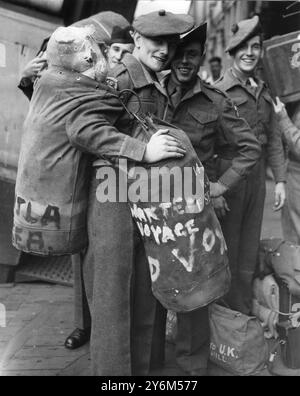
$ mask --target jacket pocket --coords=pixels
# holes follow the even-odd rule
[[[188,112],[191,116],[192,118],[198,122],[203,125],[209,124],[216,121],[218,117],[218,114],[216,113],[209,113],[202,111],[197,110],[193,110],[189,109]]]
[[[236,106],[240,106],[244,104],[248,101],[248,98],[246,97],[239,97],[237,98],[233,98],[233,102]]]
[[[187,113],[187,118],[186,122],[188,122],[194,128],[194,132],[190,138],[194,146],[200,145],[201,151],[204,152],[209,152],[212,148],[213,143],[214,145],[214,137],[216,130],[216,125],[218,114],[216,113],[210,113],[202,111],[197,110],[189,109]]]

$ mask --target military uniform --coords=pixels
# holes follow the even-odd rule
[[[101,203],[96,200],[96,190],[99,183],[97,179],[97,170],[101,165],[101,159],[94,162],[95,169],[90,194],[88,222],[89,228],[89,244],[84,263],[84,278],[92,315],[91,353],[93,365],[93,372],[98,375],[144,375],[149,372],[150,366],[152,341],[154,336],[154,317],[160,314],[162,308],[152,294],[150,276],[147,259],[145,255],[143,243],[138,230],[132,219],[128,203],[110,202]],[[138,61],[130,54],[126,54],[121,65],[115,67],[108,82],[121,90],[126,88],[134,90],[139,97],[142,105],[142,111],[162,116],[162,112],[166,105],[167,99],[158,83],[153,81]],[[118,130],[131,132],[134,126],[127,113],[117,123]],[[132,95],[127,104],[128,109],[136,112],[140,106],[136,96]],[[160,331],[165,332],[162,327]]]
[[[281,220],[284,239],[294,243],[295,244],[300,245],[300,204],[299,197],[300,175],[300,102],[297,102],[293,113],[292,122],[289,118],[286,112],[278,114],[280,127],[288,147],[287,174],[287,199],[282,212]]]
[[[164,338],[164,327],[155,325],[162,322],[156,318],[165,312],[152,294],[149,268],[142,241],[138,230],[133,220],[127,202],[109,202],[101,203],[96,200],[96,192],[98,185],[97,172],[102,163],[96,160],[94,175],[91,186],[88,219],[89,244],[84,262],[84,278],[92,316],[91,351],[93,375],[148,375],[152,361],[159,350],[152,347],[154,338]],[[166,95],[160,86],[136,58],[130,54],[125,54],[121,65],[114,67],[108,83],[119,90],[130,89],[137,93],[129,98],[127,106],[130,111],[138,111],[141,103],[143,113],[149,112],[161,117],[167,102]],[[191,16],[176,17],[172,14],[160,11],[138,19],[133,27],[141,33],[150,36],[178,34],[191,28]],[[129,134],[133,132],[134,122],[124,110],[124,117],[120,118],[117,124],[119,130]]]
[[[187,91],[176,106],[172,105],[172,93],[175,87],[171,78],[168,76],[162,81],[167,90],[170,100],[166,115],[166,120],[184,130],[190,138],[191,142],[211,181],[219,181],[231,189],[238,185],[243,180],[253,167],[260,156],[260,149],[258,141],[251,132],[246,122],[237,116],[237,112],[229,98],[222,92],[214,87],[204,83],[198,77],[192,88]],[[176,344],[176,352],[178,364],[188,372],[206,368],[209,350],[209,331],[207,307],[189,313],[177,315],[178,325]],[[216,166],[216,154],[227,150],[232,146],[232,164],[220,175]]]
[[[260,80],[256,80],[257,88],[245,84],[235,76],[230,68],[219,81],[216,86],[226,92],[231,98],[237,107],[239,113],[249,124],[253,134],[259,140],[262,150],[262,156],[248,177],[234,189],[224,194],[230,210],[221,221],[222,228],[228,247],[229,258],[232,275],[232,287],[228,297],[228,302],[232,308],[248,314],[251,312],[252,298],[252,280],[255,269],[260,238],[265,196],[265,164],[266,158],[272,169],[276,183],[285,181],[284,156],[281,138],[272,104],[271,96],[265,84]],[[225,151],[219,153],[219,173],[231,166],[232,158],[232,147],[229,146]]]

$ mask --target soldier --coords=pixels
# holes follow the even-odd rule
[[[259,140],[262,150],[262,155],[260,160],[255,166],[249,176],[245,179],[233,190],[225,194],[220,205],[221,224],[228,247],[230,266],[233,278],[231,289],[227,297],[227,302],[232,309],[240,311],[247,315],[251,314],[252,298],[252,280],[256,265],[261,229],[265,196],[265,161],[269,161],[275,180],[275,201],[274,210],[278,210],[283,207],[285,199],[285,182],[284,155],[281,137],[273,108],[270,94],[264,82],[255,76],[255,71],[263,54],[261,30],[258,17],[256,15],[251,19],[244,20],[233,26],[233,34],[226,49],[233,61],[232,67],[228,69],[216,85],[220,89],[224,90],[230,96],[237,106],[240,116],[246,119],[251,128],[253,135]],[[230,144],[225,152],[219,153],[219,168],[220,172],[230,167],[232,162],[230,157],[235,149]]]
[[[72,26],[86,26],[93,25],[95,30],[93,36],[100,47],[105,42],[111,45],[107,55],[108,59],[109,67],[116,64],[114,59],[120,59],[127,51],[132,52],[133,48],[133,41],[129,33],[130,25],[128,21],[121,15],[114,12],[109,11],[97,13],[86,19],[77,22]],[[82,253],[71,256],[74,279],[74,330],[69,334],[64,343],[66,349],[77,349],[89,341],[91,329],[91,320],[82,277]],[[47,44],[49,40],[49,37],[44,40],[36,57],[27,64],[22,71],[21,79],[18,86],[30,101],[33,93],[34,83],[48,67],[46,55]]]
[[[207,25],[203,24],[185,35],[182,39],[171,65],[171,73],[165,76],[162,83],[167,90],[170,100],[166,116],[166,120],[184,130],[190,138],[196,152],[206,171],[211,182],[211,197],[222,196],[226,191],[230,191],[242,182],[260,157],[260,145],[245,121],[238,117],[235,109],[230,99],[222,92],[210,85],[203,82],[197,75],[201,65],[205,47]],[[205,375],[207,366],[209,340],[208,309],[205,307],[189,313],[177,314],[178,327],[176,341],[176,355],[178,364],[190,375]],[[215,159],[216,154],[225,150],[229,146],[233,147],[230,166],[221,174],[217,174]]]
[[[207,83],[214,84],[220,77],[222,73],[222,61],[220,57],[216,56],[215,56],[209,59],[210,74],[210,76],[206,81]]]
[[[152,343],[154,339],[164,334],[155,334],[154,322],[156,317],[163,313],[162,307],[152,295],[149,268],[140,234],[132,219],[128,204],[120,202],[109,202],[101,203],[96,200],[96,191],[100,182],[97,178],[97,169],[103,164],[96,160],[94,175],[90,191],[90,208],[88,217],[89,231],[89,244],[84,262],[84,278],[92,316],[91,353],[93,375],[145,375],[149,373],[151,361],[153,354]],[[114,68],[109,82],[115,88],[121,90],[126,88],[133,90],[140,99],[143,113],[151,112],[159,117],[163,116],[167,101],[166,94],[157,80],[155,73],[161,71],[174,54],[179,35],[193,28],[193,20],[190,16],[173,14],[163,10],[138,17],[133,24],[134,31],[133,36],[135,47],[133,54],[125,54],[121,64]],[[119,130],[132,133],[133,127],[131,120],[127,117],[119,122]],[[139,102],[134,94],[129,99],[127,106],[131,111],[138,111]],[[170,149],[170,157],[184,155],[185,151],[173,140],[174,150]]]
[[[287,196],[286,202],[283,208],[281,219],[283,235],[284,239],[298,245],[300,244],[300,223],[299,219],[300,209],[299,195],[300,175],[300,101],[293,103],[292,119],[290,119],[284,104],[276,96],[276,102],[273,103],[274,110],[277,116],[283,137],[288,147],[287,172],[287,184],[286,188]]]
[[[108,42],[109,47],[107,50],[108,63],[110,68],[112,69],[119,64],[123,57],[127,52],[132,53],[134,46],[133,40],[130,33],[130,26],[123,29],[118,26],[114,26],[112,33],[111,38]]]
[[[73,26],[86,26],[92,24],[95,29],[94,38],[99,45],[104,44],[108,44],[109,48],[105,50],[109,68],[113,68],[120,60],[126,52],[132,52],[133,48],[133,41],[129,33],[130,29],[130,24],[121,14],[110,12],[101,12],[86,19],[77,22]],[[75,302],[74,318],[75,328],[66,339],[64,344],[67,349],[75,349],[80,347],[90,340],[91,326],[91,319],[90,312],[86,296],[82,272],[82,254],[72,255],[73,272],[74,276],[74,304]]]

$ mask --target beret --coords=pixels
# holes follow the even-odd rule
[[[187,33],[183,34],[180,38],[180,45],[185,45],[191,42],[196,42],[194,41],[201,43],[202,49],[204,46],[206,41],[207,35],[207,23],[205,22]]]
[[[122,29],[129,28],[130,25],[126,18],[119,14],[114,12],[108,11],[104,11],[106,12],[101,12],[93,15],[89,17],[78,21],[72,25],[77,27],[88,26],[92,25],[95,30],[93,36],[94,40],[98,43],[109,43],[114,27],[117,26]]]
[[[184,14],[176,14],[163,10],[156,11],[143,15],[139,16],[133,23],[133,28],[141,34],[147,37],[155,37],[173,35],[179,35],[184,33],[188,31],[193,28],[194,24],[194,20],[192,16]]]
[[[111,38],[107,43],[108,44],[118,43],[129,44],[134,44],[133,39],[130,33],[130,31],[131,27],[129,26],[125,28],[122,28],[118,26],[115,26],[112,31]]]
[[[240,21],[238,24],[234,24],[232,27],[231,32],[232,30],[232,36],[230,37],[228,45],[225,51],[229,52],[236,48],[245,41],[251,37],[256,33],[254,32],[259,32],[260,28],[260,24],[258,16],[254,16],[253,18]]]

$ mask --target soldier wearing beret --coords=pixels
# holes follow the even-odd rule
[[[130,33],[131,28],[129,26],[123,29],[118,26],[115,26],[112,32],[111,38],[108,42],[107,56],[108,60],[109,66],[112,69],[119,64],[121,60],[126,53],[132,53],[133,49],[134,49],[134,45],[132,37]]]
[[[230,55],[233,62],[232,66],[219,81],[216,86],[226,92],[236,104],[240,116],[246,119],[251,128],[253,135],[259,140],[262,151],[262,156],[249,175],[235,188],[224,195],[229,210],[222,213],[221,224],[228,247],[229,258],[232,275],[232,287],[226,299],[231,308],[249,315],[251,311],[252,299],[252,281],[257,259],[261,229],[265,196],[265,163],[267,159],[272,170],[275,181],[275,201],[274,210],[282,209],[285,199],[285,183],[284,156],[281,138],[273,108],[270,94],[264,82],[255,76],[255,70],[263,54],[261,31],[258,16],[256,16],[250,19],[244,20],[233,26],[232,35],[226,50]],[[233,146],[229,144],[228,149],[219,154],[219,171],[222,172],[232,165],[231,155],[235,150]]]
[[[103,163],[97,160],[94,164],[94,174],[90,192],[90,209],[88,217],[89,229],[89,244],[84,262],[84,276],[92,317],[91,352],[93,375],[147,375],[161,349],[153,346],[153,341],[159,338],[164,339],[164,327],[156,328],[155,323],[162,322],[158,320],[165,312],[152,294],[150,274],[142,240],[130,212],[127,202],[110,202],[100,203],[96,198],[96,191],[99,184],[97,177],[97,170]],[[112,69],[108,83],[119,90],[130,89],[136,93],[128,98],[127,106],[130,111],[137,112],[140,107],[136,95],[140,98],[143,113],[149,112],[163,118],[168,98],[160,85],[155,73],[163,70],[174,54],[179,35],[191,29],[194,23],[190,16],[173,14],[162,10],[138,17],[133,24],[134,54],[125,54],[120,65]],[[171,137],[165,138],[172,146],[169,152],[170,156],[182,156],[186,151]],[[129,134],[133,131],[132,120],[125,117],[119,121],[119,130]]]
[[[242,182],[255,165],[260,155],[260,145],[245,121],[239,118],[231,100],[224,93],[212,86],[201,81],[198,75],[205,47],[206,35],[206,24],[203,24],[185,35],[182,39],[171,64],[171,73],[165,76],[162,82],[168,92],[169,102],[166,119],[186,132],[190,139],[206,171],[211,182],[211,197],[221,197],[227,191],[229,192]],[[190,375],[206,375],[209,350],[209,339],[208,308],[204,307],[190,313],[177,314],[177,322],[176,353],[177,363]],[[234,147],[231,164],[219,175],[216,167],[215,157],[219,152],[223,152],[229,146]]]

